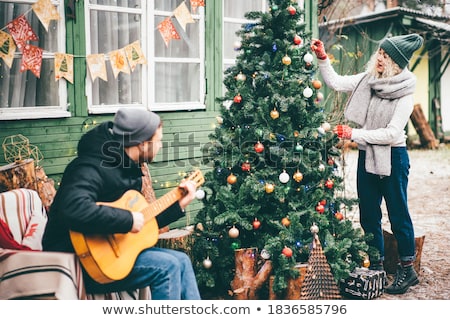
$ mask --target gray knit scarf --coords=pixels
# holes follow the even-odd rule
[[[416,82],[416,78],[414,74],[405,68],[402,72],[393,77],[379,79],[368,74],[364,76],[354,90],[347,103],[344,114],[347,119],[368,130],[374,130],[380,128],[386,128],[392,118],[397,107],[398,99],[414,93]],[[390,176],[391,172],[391,145],[381,145],[367,144],[365,163],[365,168],[367,172],[382,176]]]

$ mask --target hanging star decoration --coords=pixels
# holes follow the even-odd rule
[[[179,40],[181,38],[180,37],[177,31],[170,18],[171,17],[169,17],[164,20],[157,26],[163,39],[166,46],[167,47],[171,39]]]
[[[189,23],[193,23],[195,22],[190,12],[189,11],[185,2],[182,2],[173,12],[174,15],[177,20],[185,32],[186,30],[186,25]]]
[[[11,68],[13,63],[14,55],[16,48],[13,38],[7,33],[0,30],[0,58],[2,58],[5,62],[8,67]]]
[[[54,6],[51,2],[51,0],[39,0],[36,2],[31,6],[34,12],[46,30],[47,32],[51,20],[59,20],[60,16],[57,10],[56,6]]]

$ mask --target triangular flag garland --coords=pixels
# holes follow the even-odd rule
[[[177,40],[181,38],[180,37],[170,17],[168,17],[157,26],[163,38],[166,48],[169,44],[170,40],[175,39]]]
[[[90,73],[92,81],[94,81],[97,77],[102,79],[107,82],[107,74],[105,60],[105,55],[103,54],[90,54],[92,55],[88,55],[86,59],[87,63]]]
[[[6,65],[10,68],[12,67],[13,60],[14,58],[14,54],[16,50],[16,46],[12,37],[8,34],[7,33],[0,30],[0,58],[1,58],[5,61]]]
[[[42,59],[43,49],[40,48],[36,46],[30,44],[26,44],[23,49],[23,55],[20,70],[22,72],[29,70],[38,78],[40,78],[41,67],[42,63]]]
[[[55,79],[56,81],[62,78],[64,78],[73,84],[73,62],[74,56],[70,54],[60,53],[55,53],[54,66],[55,64]]]
[[[0,57],[10,69],[12,66],[16,49],[22,51],[22,60],[20,70],[22,72],[29,70],[39,79],[42,63],[43,49],[28,43],[28,41],[39,41],[39,37],[35,33],[25,16],[25,14],[21,14],[15,19],[9,22],[4,28],[0,29]],[[134,70],[138,64],[146,64],[147,62],[138,40],[120,49],[112,51],[108,54],[115,79],[120,72],[129,73]],[[60,16],[56,6],[52,4],[51,0],[38,0],[30,6],[47,32],[51,20],[59,20]],[[79,57],[73,55],[62,53],[54,53],[55,57],[55,81],[64,78],[73,84],[73,59]],[[89,69],[93,82],[97,77],[107,81],[106,63],[106,54],[92,54],[82,58],[86,58],[86,62]],[[177,31],[170,17],[166,17],[157,27],[163,38],[166,48],[169,44],[170,40],[179,40],[180,36]],[[173,14],[184,31],[186,31],[186,24],[195,22],[184,0],[173,12]],[[190,0],[192,11],[195,12],[199,6],[205,6],[205,0]],[[9,30],[9,34],[1,30],[6,28]]]
[[[47,32],[51,20],[59,20],[60,18],[59,14],[56,7],[52,5],[51,0],[39,0],[31,6],[34,12],[46,30]]]
[[[173,12],[174,15],[177,20],[185,32],[186,30],[186,24],[195,22],[190,12],[189,11],[185,2],[182,2]]]

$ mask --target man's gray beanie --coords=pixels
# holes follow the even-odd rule
[[[161,123],[160,117],[156,113],[140,108],[120,108],[117,112],[113,120],[113,132],[115,139],[121,141],[125,147],[136,145],[149,140],[153,135]]]

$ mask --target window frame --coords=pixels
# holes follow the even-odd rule
[[[16,107],[6,108],[0,107],[0,120],[13,120],[30,119],[53,118],[71,117],[71,114],[68,110],[68,100],[67,79],[62,78],[58,80],[58,91],[59,105],[51,106]],[[66,41],[65,11],[64,0],[52,0],[53,5],[57,6],[60,19],[55,23],[58,23],[57,42],[58,52],[67,52]],[[18,4],[31,5],[37,1],[23,0],[0,0],[0,2],[8,2]],[[54,59],[54,52],[43,51],[42,59]],[[23,55],[16,50],[14,57],[15,59],[19,58]]]
[[[85,5],[86,55],[91,54],[90,21],[90,14],[91,10],[100,10],[121,13],[134,13],[141,14],[141,35],[140,44],[147,62],[142,69],[142,103],[136,104],[123,104],[93,105],[92,100],[92,91],[93,83],[91,77],[86,72],[86,86],[85,92],[87,99],[88,114],[94,114],[115,113],[119,108],[126,107],[140,107],[147,108],[153,111],[185,111],[206,109],[205,96],[206,98],[205,57],[205,13],[203,7],[197,7],[197,13],[191,13],[195,23],[199,23],[199,58],[183,58],[155,57],[155,51],[154,30],[156,30],[155,19],[155,15],[162,16],[172,16],[172,12],[157,10],[154,9],[154,3],[142,0],[140,8],[131,8],[91,4],[87,1]],[[200,86],[199,99],[204,101],[177,102],[175,103],[159,103],[155,102],[155,86],[156,78],[154,70],[157,63],[199,63],[199,76]],[[183,41],[182,39],[172,41]]]

